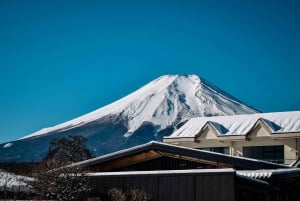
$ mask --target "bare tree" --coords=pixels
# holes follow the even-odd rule
[[[126,201],[126,196],[125,192],[124,194],[122,190],[117,188],[112,188],[114,189],[110,189],[108,192],[108,196],[110,201]]]
[[[151,195],[147,193],[147,192],[142,189],[132,189],[127,192],[127,196],[130,201],[147,201],[151,200]]]
[[[107,193],[107,198],[103,200],[114,201],[147,201],[151,200],[151,195],[142,189],[134,188],[135,189],[130,189],[124,193],[122,189],[116,188],[111,188]]]

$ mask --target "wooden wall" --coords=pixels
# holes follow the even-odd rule
[[[189,170],[187,171],[159,171],[133,172],[105,173],[92,175],[91,177],[94,188],[94,193],[99,195],[106,192],[110,189],[115,188],[123,189],[125,191],[132,189],[142,189],[151,195],[153,201],[235,201],[235,173],[232,171],[228,171],[222,172],[218,170],[206,171],[208,170]]]

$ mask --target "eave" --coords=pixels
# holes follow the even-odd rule
[[[163,140],[163,142],[168,143],[174,144],[174,143],[176,144],[184,142],[195,142],[195,139],[197,138],[193,137],[164,137]]]
[[[271,138],[274,139],[284,139],[288,138],[286,139],[295,138],[300,138],[300,133],[298,132],[290,132],[288,133],[271,133]]]

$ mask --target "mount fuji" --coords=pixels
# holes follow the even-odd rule
[[[70,135],[82,135],[88,139],[87,144],[93,156],[102,155],[147,142],[153,140],[160,141],[165,136],[169,135],[181,126],[192,117],[243,114],[257,113],[258,111],[244,104],[240,101],[203,79],[195,75],[165,75],[156,79],[134,92],[117,101],[82,116],[58,125],[40,130],[24,137],[18,140],[6,143],[0,145],[0,161],[14,161],[12,162],[36,161],[40,160],[47,154],[49,142],[54,139],[64,137]]]

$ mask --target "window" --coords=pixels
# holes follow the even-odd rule
[[[229,147],[210,147],[208,148],[199,148],[200,150],[204,150],[214,152],[225,154],[228,154],[229,156]]]
[[[271,162],[280,163],[284,163],[284,146],[282,145],[278,145],[280,146],[257,146],[247,147],[243,147],[243,156],[246,157],[258,159],[267,161]]]

